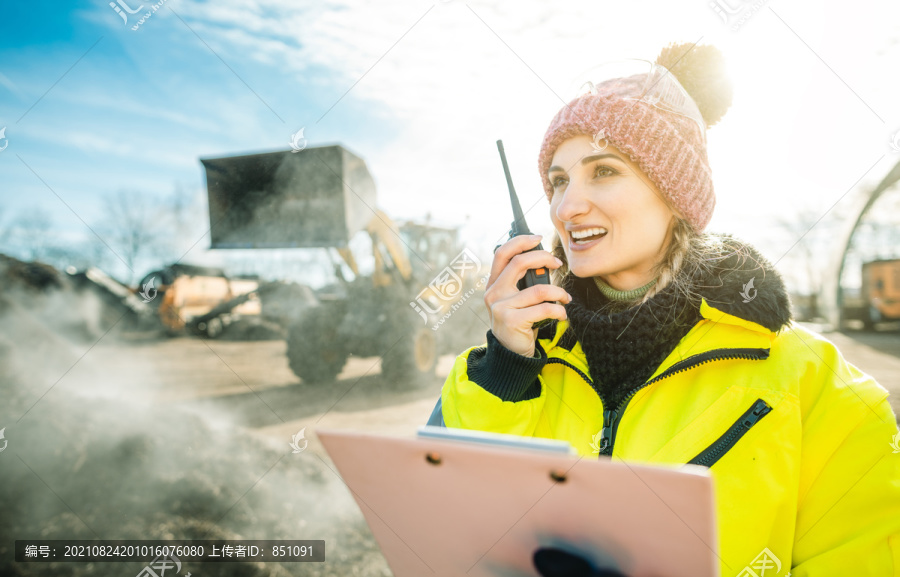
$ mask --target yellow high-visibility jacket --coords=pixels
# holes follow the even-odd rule
[[[598,447],[614,459],[635,462],[707,465],[715,482],[721,577],[761,575],[751,564],[766,549],[783,563],[779,576],[805,577],[900,576],[900,454],[891,446],[900,444],[896,417],[889,404],[887,390],[842,357],[832,342],[789,319],[777,332],[714,307],[704,297],[700,310],[702,317],[638,391],[621,404],[617,412],[606,411],[591,384],[586,358],[567,321],[555,323],[555,330],[539,332],[535,359],[543,359],[536,379],[520,391],[522,400],[503,400],[468,377],[475,358],[485,354],[488,346],[502,347],[488,330],[488,344],[469,348],[458,357],[441,391],[441,410],[445,426],[570,441],[582,456],[596,456]],[[776,575],[770,567],[764,575]]]

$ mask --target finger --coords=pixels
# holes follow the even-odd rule
[[[508,326],[513,327],[517,330],[531,332],[533,324],[541,320],[548,319],[556,319],[562,321],[567,319],[566,311],[563,305],[547,302],[524,308],[511,308],[503,310],[503,314],[497,314],[499,320]]]
[[[516,296],[521,292],[518,287],[519,280],[524,277],[529,268],[537,269],[541,267],[558,268],[560,264],[555,257],[544,251],[533,251],[515,257],[510,265],[503,271],[498,279],[489,287],[485,291],[483,298],[485,305],[490,313],[494,305],[499,302]],[[535,288],[535,290],[545,290],[550,292],[537,294],[529,291],[529,295],[536,295],[533,304],[547,300],[557,300],[563,302],[570,302],[571,296],[561,287],[550,284],[539,284],[534,286],[547,288]],[[547,298],[538,298],[543,294]],[[519,266],[518,262],[526,263]],[[527,303],[520,306],[528,306]],[[530,287],[523,290],[528,291]],[[520,261],[515,260],[521,257]],[[549,264],[546,259],[550,259]]]
[[[495,249],[491,270],[491,274],[486,287],[489,287],[498,277],[514,256],[536,246],[541,242],[541,235],[521,235],[512,238]]]
[[[538,305],[545,302],[558,302],[566,305],[572,301],[572,297],[564,288],[554,285],[547,285],[541,284],[529,287],[503,300],[504,306],[520,309]]]
[[[545,268],[556,269],[563,265],[561,260],[546,251],[541,250],[522,253],[515,255],[501,272],[495,281],[501,299],[511,295],[517,290],[517,282],[524,277],[529,269],[536,269]]]

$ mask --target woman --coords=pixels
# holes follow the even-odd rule
[[[524,252],[538,244],[538,237],[516,236],[497,249],[484,298],[492,317],[486,344],[462,352],[444,384],[438,416],[446,426],[567,440],[582,454],[653,463],[697,463],[708,467],[715,481],[721,575],[773,575],[775,569],[758,563],[764,550],[783,563],[781,575],[800,577],[900,575],[900,455],[892,454],[891,441],[898,428],[884,388],[845,360],[830,341],[794,323],[782,276],[752,247],[728,235],[703,233],[715,205],[704,131],[719,120],[731,104],[730,86],[724,78],[721,53],[709,46],[672,45],[664,49],[648,74],[605,79],[558,111],[544,138],[538,162],[556,233],[551,251]],[[552,268],[555,283],[518,290],[515,283],[529,268]],[[538,330],[531,325],[544,318],[553,320]]]

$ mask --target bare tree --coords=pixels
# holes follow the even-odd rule
[[[53,244],[56,236],[52,234],[54,227],[53,217],[44,209],[37,207],[22,211],[15,225],[20,252],[29,260],[37,260],[46,261],[48,257],[55,252]]]
[[[157,253],[167,231],[159,227],[162,214],[160,201],[144,192],[131,189],[121,189],[104,197],[104,220],[101,228],[108,244],[128,269],[129,284],[133,282],[137,274],[136,268],[141,258]]]
[[[97,228],[115,254],[128,270],[129,283],[133,282],[148,270],[179,261],[202,237],[208,228],[205,209],[198,194],[176,183],[172,193],[167,195],[156,195],[143,191],[131,189],[121,189],[104,197],[103,223]]]
[[[3,218],[8,211],[0,208],[0,236],[4,241],[2,251],[23,260],[37,260],[46,261],[60,252],[58,235],[54,234],[54,221],[51,214],[45,209],[36,206],[19,210],[14,218]]]
[[[792,268],[795,278],[799,275],[804,281],[806,296],[809,300],[808,317],[815,318],[820,316],[818,298],[823,288],[824,272],[837,219],[836,215],[826,213],[822,207],[813,205],[803,205],[793,213],[776,217],[775,224],[788,235],[791,246],[784,259],[797,264]]]

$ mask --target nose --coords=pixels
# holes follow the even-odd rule
[[[563,191],[556,193],[563,195],[555,210],[558,220],[571,222],[581,215],[588,213],[590,209],[590,204],[587,198],[585,188],[576,182],[569,182]]]

